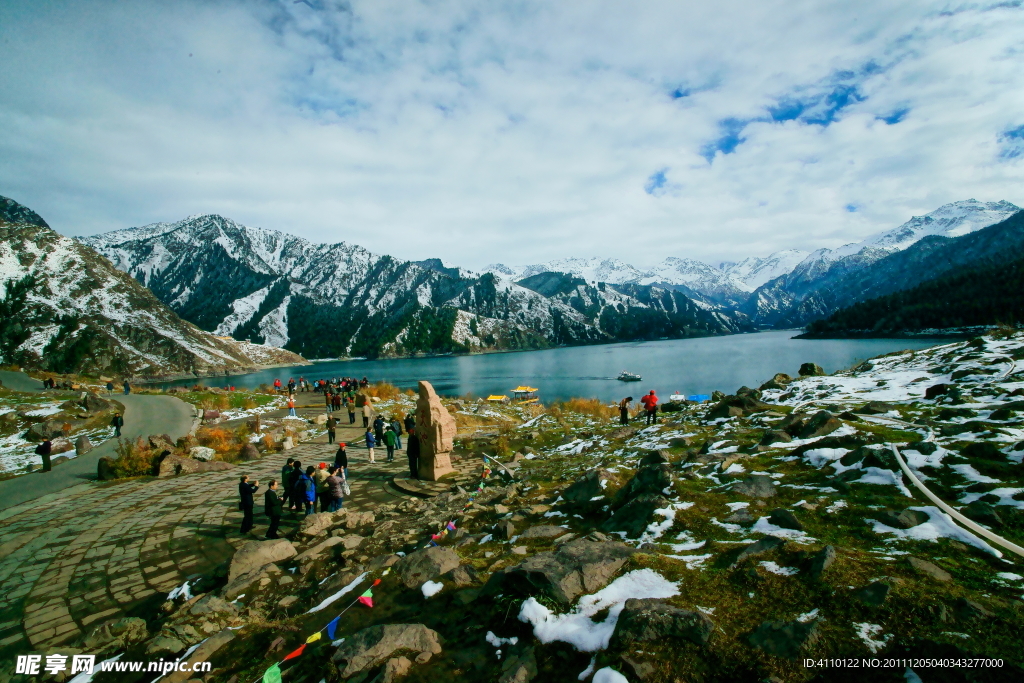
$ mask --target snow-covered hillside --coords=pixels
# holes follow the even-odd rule
[[[100,372],[129,375],[210,374],[244,370],[260,363],[233,341],[219,339],[183,320],[138,283],[92,249],[53,231],[35,214],[7,198],[0,198],[0,285],[3,289],[3,340],[0,349],[5,361],[61,372]],[[290,354],[293,362],[302,362],[303,358]]]

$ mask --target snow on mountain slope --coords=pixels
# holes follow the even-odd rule
[[[510,266],[502,264],[493,264],[485,268],[485,272],[490,272],[508,279],[519,280],[546,272],[564,273],[592,282],[604,282],[614,284],[619,284],[637,281],[646,274],[636,268],[617,259],[583,258],[564,258],[544,263],[522,266]]]
[[[772,254],[767,257],[749,257],[737,263],[722,263],[719,267],[724,273],[733,279],[740,281],[751,291],[772,280],[790,272],[809,255],[807,251],[795,250],[783,250]]]
[[[25,223],[15,201],[0,197],[0,284],[4,289],[2,305],[7,314],[0,322],[4,329],[0,351],[6,361],[59,372],[103,372],[129,375],[222,374],[227,371],[243,371],[257,364],[233,341],[220,339],[183,320],[134,279],[119,270],[92,249],[53,231],[40,219]],[[297,363],[303,360],[291,354]]]
[[[1021,209],[1008,201],[990,202],[979,202],[976,198],[947,204],[923,216],[916,216],[897,228],[874,235],[859,243],[861,247],[873,247],[890,251],[896,251],[904,249],[926,236],[935,235],[947,237],[959,237],[995,224],[1001,222]]]

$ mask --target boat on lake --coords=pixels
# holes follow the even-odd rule
[[[622,371],[617,378],[619,381],[630,382],[638,381],[642,381],[642,376],[639,374],[633,373],[626,371]]]

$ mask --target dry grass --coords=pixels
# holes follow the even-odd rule
[[[399,398],[402,393],[400,389],[394,385],[386,382],[370,384],[367,388],[361,390],[361,392],[370,397],[376,397],[382,400],[393,400]]]
[[[199,445],[214,449],[220,456],[236,451],[239,446],[237,435],[233,432],[223,428],[215,427],[199,429],[196,435]]]
[[[547,407],[547,412],[557,419],[571,413],[586,415],[598,419],[608,419],[616,417],[618,413],[617,407],[608,405],[596,399],[572,398],[566,401],[553,403]]]

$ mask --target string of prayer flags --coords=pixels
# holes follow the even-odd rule
[[[284,658],[282,661],[287,661],[291,659],[295,658],[301,655],[306,647],[305,642],[301,646],[286,656]]]
[[[373,597],[372,590],[368,588],[357,600],[357,601],[371,608],[373,607]]]
[[[307,638],[305,642],[307,644],[309,644],[319,640],[322,636],[322,632],[318,631]]]
[[[446,524],[446,528],[450,531],[454,532],[456,529],[454,522],[450,521]]]
[[[282,683],[282,678],[279,664],[276,663],[268,669],[264,674],[262,678],[262,683]]]
[[[341,615],[339,615],[329,622],[326,628],[329,640],[334,640],[336,631]]]

